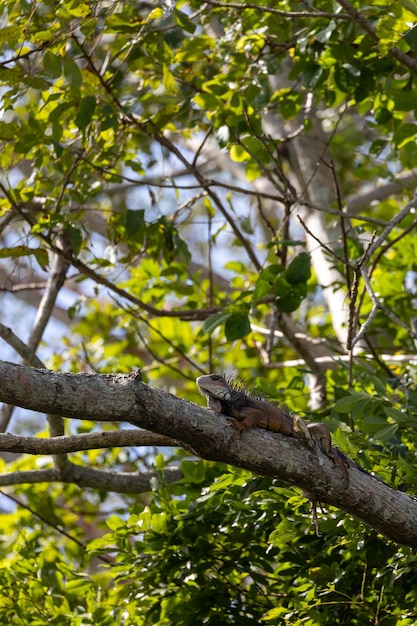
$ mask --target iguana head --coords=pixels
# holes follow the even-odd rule
[[[222,407],[221,401],[230,401],[232,389],[231,388],[223,376],[214,374],[200,376],[196,380],[196,382],[201,394],[206,396],[208,405],[208,407],[216,413],[221,413]]]

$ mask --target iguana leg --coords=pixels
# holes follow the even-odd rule
[[[348,485],[349,483],[348,464],[340,457],[332,446],[330,432],[327,426],[322,423],[313,423],[308,425],[308,429],[311,435],[322,451],[327,456],[340,468]]]
[[[334,450],[333,447],[330,452],[326,453],[329,458],[333,460],[333,461],[341,470],[348,486],[349,483],[349,478],[348,467],[349,467],[348,463],[341,458]]]
[[[319,521],[317,513],[317,505],[321,505],[320,504],[317,500],[311,500],[310,498],[310,504],[311,520],[315,527],[316,534],[317,538],[322,536],[320,529]]]
[[[313,448],[315,444],[315,439],[312,432],[302,418],[295,414],[294,419],[294,433],[297,438],[298,439],[304,442],[307,447]]]
[[[243,433],[257,426],[261,421],[263,417],[263,412],[255,408],[248,407],[240,410],[239,416],[243,416],[243,420],[239,420],[229,416],[229,423],[236,431],[233,437],[235,440],[239,433]]]

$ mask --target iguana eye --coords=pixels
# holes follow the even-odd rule
[[[211,378],[213,381],[217,381],[220,380],[221,377],[218,375],[212,375]]]

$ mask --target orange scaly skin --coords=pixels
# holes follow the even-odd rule
[[[257,399],[236,388],[221,375],[211,374],[198,377],[196,381],[200,391],[207,399],[208,407],[216,413],[225,415],[229,417],[231,426],[236,430],[234,437],[257,426],[289,436],[293,436],[305,442],[307,446],[311,447],[317,444],[324,454],[330,458],[340,467],[348,484],[349,481],[347,469],[350,460],[336,449],[332,447],[330,431],[326,425],[321,423],[306,424],[298,417],[294,418],[285,410],[265,401]]]
[[[231,418],[230,423],[238,432],[244,432],[257,426],[289,436],[294,435],[294,419],[284,410],[279,408],[274,405],[252,397],[230,385],[223,376],[213,374],[199,377],[196,381],[201,393],[206,395],[209,408],[216,413],[221,413]]]

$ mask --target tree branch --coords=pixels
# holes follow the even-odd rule
[[[144,493],[150,491],[157,472],[151,471],[143,473],[135,472],[112,472],[81,466],[68,462],[64,473],[57,467],[39,470],[33,470],[10,472],[0,474],[0,486],[62,482],[75,484],[80,487],[98,489],[122,493]],[[173,467],[164,469],[164,476],[167,482],[173,482],[183,476],[179,467]]]
[[[236,222],[224,206],[218,195],[212,188],[211,182],[201,173],[200,169],[188,161],[175,144],[155,127],[153,137],[160,145],[168,149],[189,171],[195,178],[211,199],[213,203],[224,217],[230,226],[233,232],[242,245],[253,265],[257,271],[261,271],[261,264],[258,259],[252,246],[238,227]],[[138,126],[143,130],[143,125],[139,121],[135,120]]]
[[[261,475],[279,478],[302,489],[313,499],[336,506],[357,517],[394,541],[417,548],[417,500],[388,486],[354,467],[349,468],[349,486],[347,487],[342,474],[329,458],[316,449],[310,451],[297,439],[257,429],[245,434],[238,440],[232,440],[226,418],[165,392],[154,389],[141,382],[138,373],[127,375],[95,375],[58,373],[0,361],[0,400],[37,411],[58,413],[73,418],[101,421],[130,421],[148,430],[170,437],[192,448],[199,457],[243,467]],[[91,468],[72,467],[79,473],[79,481],[93,479]],[[111,488],[112,482],[102,478],[102,488]]]
[[[53,254],[52,265],[48,278],[45,291],[39,305],[36,317],[31,330],[27,345],[28,351],[35,352],[40,342],[47,324],[49,322],[59,291],[64,283],[67,271],[69,266],[69,262],[59,254]],[[62,435],[64,426],[61,417],[54,415],[48,415],[47,417],[52,435]],[[12,416],[13,410],[12,406],[4,405],[0,412],[0,429],[2,433],[6,430]],[[57,249],[62,249],[67,255],[71,249],[70,240],[63,234],[59,235],[56,245]],[[62,457],[55,460],[60,463],[66,462]]]
[[[417,205],[417,192],[411,201],[392,218],[380,236],[373,241],[369,247],[365,250],[364,254],[355,261],[356,267],[361,267],[386,240],[391,232],[395,227],[398,224],[409,214],[411,210],[415,209]]]
[[[312,11],[293,11],[281,10],[268,6],[264,6],[254,3],[250,3],[246,2],[242,3],[222,2],[211,0],[206,0],[206,4],[217,8],[230,9],[237,9],[239,12],[245,9],[253,9],[261,12],[278,15],[287,18],[296,18],[305,17],[313,19],[316,18],[325,18],[341,20],[345,20],[349,19],[349,16],[341,13],[332,13],[320,11],[312,8]]]
[[[139,429],[126,429],[115,431],[105,431],[59,436],[52,438],[43,438],[17,435],[10,433],[0,434],[0,451],[6,451],[14,453],[22,453],[34,455],[49,455],[76,452],[85,450],[115,447],[138,446],[167,446],[178,447],[178,442],[174,439]]]

